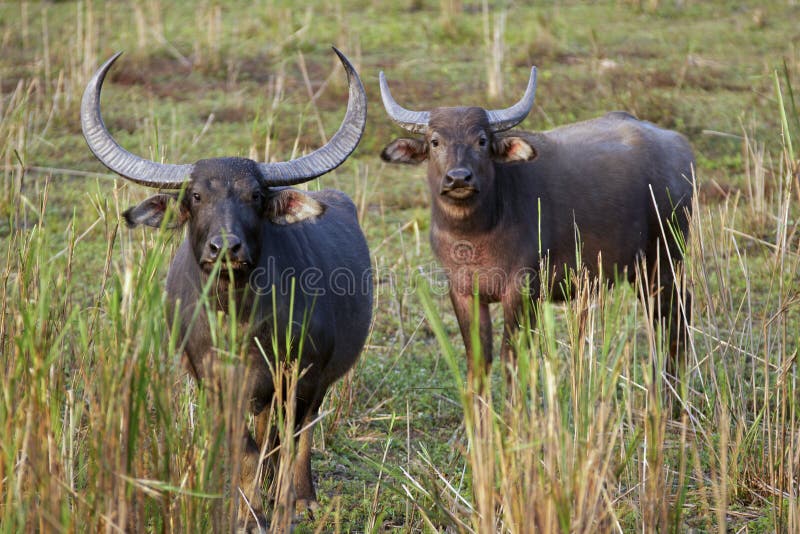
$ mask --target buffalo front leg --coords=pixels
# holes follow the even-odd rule
[[[243,413],[251,389],[249,385],[232,389],[233,384],[248,384],[247,371],[243,366],[224,363],[206,354],[204,369],[208,377],[204,382],[216,401],[218,410],[222,413],[226,410],[235,413],[243,412],[241,419],[234,416],[227,426],[228,437],[231,456],[231,479],[232,515],[236,514],[236,522],[239,531],[250,532],[261,532],[266,530],[267,524],[263,506],[262,489],[264,474],[261,464],[261,438],[257,433],[255,439],[249,429]],[[256,420],[262,415],[269,410],[263,410]],[[196,363],[197,359],[189,359]]]
[[[253,438],[249,431],[245,430],[243,450],[240,472],[240,488],[242,492],[239,496],[238,524],[247,532],[260,532],[267,528],[267,524],[263,509],[261,492],[265,473],[260,461],[261,457],[261,447]]]
[[[479,373],[478,377],[482,388],[484,379],[488,375],[492,360],[492,329],[489,305],[483,302],[478,302],[478,334],[480,359],[478,359],[473,343],[473,325],[474,295],[461,293],[451,290],[450,294],[456,316],[465,346],[468,366],[468,377],[471,381],[475,377],[475,373]]]
[[[298,441],[297,455],[294,473],[294,481],[296,493],[296,512],[301,514],[308,510],[312,512],[318,507],[311,466],[311,454],[314,426],[310,424],[317,418],[322,399],[314,401],[307,411],[301,423],[301,430]]]
[[[504,326],[501,353],[502,360],[507,372],[512,372],[516,367],[517,354],[514,344],[514,340],[519,330],[519,326],[522,319],[523,308],[522,303],[523,294],[516,288],[510,288],[502,300],[502,304],[504,319]]]

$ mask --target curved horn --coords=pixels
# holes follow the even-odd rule
[[[81,106],[81,124],[84,137],[89,147],[99,161],[111,170],[123,177],[142,185],[164,189],[178,189],[188,180],[194,165],[184,165],[162,164],[139,157],[122,148],[113,138],[103,122],[100,110],[100,95],[105,76],[112,65],[123,52],[118,52],[103,64],[95,73],[89,82],[83,94]]]
[[[346,71],[349,87],[349,98],[346,114],[338,130],[325,145],[307,155],[286,162],[264,163],[258,165],[267,186],[282,186],[302,183],[327,173],[343,163],[358,145],[365,128],[367,108],[365,91],[357,72],[343,53],[333,47]]]
[[[387,113],[393,121],[403,128],[413,133],[424,133],[427,128],[430,114],[427,110],[421,112],[408,110],[399,105],[393,98],[390,91],[383,70],[379,75],[382,100]]]
[[[521,122],[529,113],[534,103],[537,80],[537,70],[535,66],[531,68],[529,81],[524,95],[517,103],[507,109],[487,111],[487,117],[493,132],[501,132],[509,129]]]

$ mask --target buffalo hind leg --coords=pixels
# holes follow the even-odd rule
[[[691,296],[687,290],[681,294],[679,283],[671,279],[661,284],[661,299],[658,314],[654,316],[654,321],[659,321],[666,333],[668,342],[669,354],[666,360],[666,371],[665,398],[668,410],[674,419],[679,419],[685,406],[681,399],[685,398],[684,393],[685,380],[688,357],[688,325],[691,318]],[[684,322],[681,301],[685,312],[686,319]]]
[[[685,283],[683,256],[689,232],[690,199],[682,198],[675,200],[670,213],[660,213],[664,219],[660,226],[659,238],[651,243],[647,252],[650,280],[651,285],[656,281],[659,286],[651,289],[656,289],[657,306],[654,317],[664,328],[670,356],[666,363],[666,369],[671,381],[677,386],[682,379],[687,360],[687,353],[689,337],[688,327],[691,321],[691,296]]]
[[[668,332],[669,351],[670,357],[667,361],[667,371],[670,376],[677,378],[681,376],[685,368],[687,355],[689,337],[688,326],[691,320],[691,295],[687,290],[682,292],[679,283],[671,278],[661,284],[661,299],[658,317],[662,318],[662,323]]]
[[[689,337],[688,326],[691,320],[691,295],[688,290],[682,292],[682,256],[678,250],[671,250],[671,257],[674,262],[674,274],[664,247],[659,248],[655,261],[651,262],[648,271],[651,297],[654,301],[653,325],[656,329],[660,327],[669,352],[665,364],[668,384],[665,388],[666,398],[673,407],[673,415],[677,417],[680,407],[679,403],[673,402],[674,394],[680,394],[687,361],[687,353]],[[647,300],[644,305],[649,306]]]

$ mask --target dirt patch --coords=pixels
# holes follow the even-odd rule
[[[125,86],[140,86],[159,98],[170,98],[180,101],[192,99],[192,94],[202,90],[207,90],[209,86],[208,81],[202,80],[197,76],[191,76],[193,72],[192,65],[173,57],[169,57],[161,55],[153,55],[144,57],[121,59],[117,67],[109,73],[109,78],[113,83]]]
[[[720,67],[710,68],[706,68],[688,67],[684,82],[685,86],[701,89],[707,91],[715,91],[724,90],[738,92],[751,91],[753,86],[734,80],[729,72]]]
[[[709,66],[698,66],[690,63],[686,65],[674,65],[645,70],[626,69],[625,74],[612,81],[617,90],[620,84],[629,85],[633,83],[637,83],[646,88],[660,88],[664,89],[681,88],[693,88],[708,91],[718,91],[722,90],[739,92],[751,90],[749,86],[734,79],[732,74],[719,65]]]
[[[239,79],[243,81],[252,81],[261,84],[270,82],[276,76],[276,71],[273,67],[276,61],[272,54],[261,53],[254,56],[246,57],[238,61],[239,73]]]
[[[223,123],[241,123],[249,121],[253,119],[253,112],[241,106],[234,107],[227,107],[213,111],[215,121]],[[208,118],[208,113],[204,113],[197,116],[204,121]]]
[[[185,76],[191,73],[191,66],[175,58],[159,55],[149,55],[151,56],[120,58],[115,69],[110,71],[109,78],[115,83],[122,85],[141,85],[149,88],[157,80],[172,77],[176,75]]]

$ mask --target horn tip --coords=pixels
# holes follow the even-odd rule
[[[106,64],[110,66],[112,64],[122,55],[123,55],[124,51],[120,50],[115,53],[107,60]]]
[[[352,64],[344,53],[341,52],[337,47],[332,45],[331,47],[338,57],[340,61],[345,69],[349,81],[351,74],[355,74],[357,79],[358,76]]]
[[[340,51],[336,46],[332,45],[331,47],[335,53],[336,53],[340,60],[345,66],[349,66],[350,62],[343,52]]]
[[[99,79],[101,84],[106,74],[119,57],[124,53],[121,49],[114,54],[99,67],[94,76]]]

